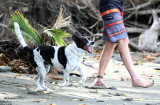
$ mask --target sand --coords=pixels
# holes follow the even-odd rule
[[[85,86],[80,86],[78,82],[81,78],[74,75],[70,76],[71,86],[67,87],[59,87],[59,84],[63,83],[63,80],[57,80],[49,78],[54,75],[48,74],[45,81],[46,85],[51,89],[54,90],[54,93],[40,92],[36,92],[36,87],[32,78],[36,75],[30,74],[21,74],[10,72],[0,72],[0,105],[156,105],[160,104],[160,74],[159,70],[154,69],[160,67],[159,63],[147,61],[147,62],[142,61],[142,57],[138,55],[134,56],[134,61],[135,67],[137,71],[142,77],[144,79],[148,81],[154,82],[153,86],[148,88],[132,87],[130,77],[128,73],[119,56],[114,55],[111,60],[109,65],[106,71],[104,78],[105,83],[112,88],[108,89],[93,89],[85,88]],[[93,56],[85,57],[85,62],[81,64],[81,66],[87,77],[86,86],[92,86],[98,69],[99,60],[94,58],[95,54]],[[63,75],[58,75],[54,77],[63,77]],[[75,71],[74,73],[79,73]]]

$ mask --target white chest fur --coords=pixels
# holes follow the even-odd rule
[[[73,43],[68,46],[67,47],[65,50],[65,52],[67,59],[67,63],[66,70],[70,72],[71,71],[76,70],[80,65],[83,59],[83,54],[84,56],[85,51],[79,48],[78,49],[75,43]]]
[[[71,44],[67,46],[66,46],[65,50],[65,54],[67,59],[66,66],[66,68],[64,68],[64,66],[59,62],[58,57],[58,51],[59,47],[53,47],[55,48],[55,52],[54,59],[52,59],[52,62],[55,68],[63,71],[70,72],[77,69],[80,65],[83,59],[83,54],[84,56],[85,51],[79,48],[78,49],[75,43],[73,43]]]

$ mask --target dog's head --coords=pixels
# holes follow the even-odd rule
[[[77,46],[77,47],[89,52],[90,53],[92,53],[91,47],[89,46],[94,45],[94,42],[89,40],[87,37],[79,37],[75,35],[73,35],[72,38],[73,39]]]

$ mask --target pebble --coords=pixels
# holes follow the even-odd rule
[[[121,99],[124,101],[133,101],[133,98],[124,98],[126,99]]]
[[[126,96],[124,94],[120,93],[115,93],[114,96]]]
[[[115,96],[126,96],[122,93],[112,93],[108,92],[108,94]]]
[[[120,73],[120,71],[118,70],[116,70],[112,73]]]
[[[109,87],[106,89],[117,90],[117,88],[112,86],[113,87]]]
[[[42,92],[34,91],[29,91],[28,94],[37,95],[41,95]]]

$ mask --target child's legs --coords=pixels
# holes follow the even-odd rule
[[[102,76],[103,77],[104,74],[108,64],[111,58],[113,52],[116,45],[116,43],[113,43],[113,44],[108,41],[105,41],[105,46],[102,52],[100,62],[99,63],[98,76]],[[95,81],[94,86],[101,86],[105,88],[108,87],[104,84],[103,79],[103,78],[97,78]]]
[[[118,48],[120,52],[121,57],[125,65],[131,76],[132,77],[138,76],[137,72],[136,74],[134,68],[132,61],[132,60],[129,49],[128,44],[129,41],[128,38],[124,38],[126,39],[119,40],[118,43]]]
[[[105,41],[105,46],[102,52],[101,57],[99,64],[98,76],[103,76],[105,71],[110,59],[111,59],[112,54],[116,45],[116,43],[113,43],[113,44],[108,41]]]
[[[118,47],[120,51],[121,57],[130,75],[132,80],[132,86],[141,87],[145,87],[143,88],[148,87],[152,85],[152,83],[150,83],[140,78],[139,74],[136,73],[132,60],[129,49],[128,45],[129,39],[127,38],[123,39],[118,41]]]

